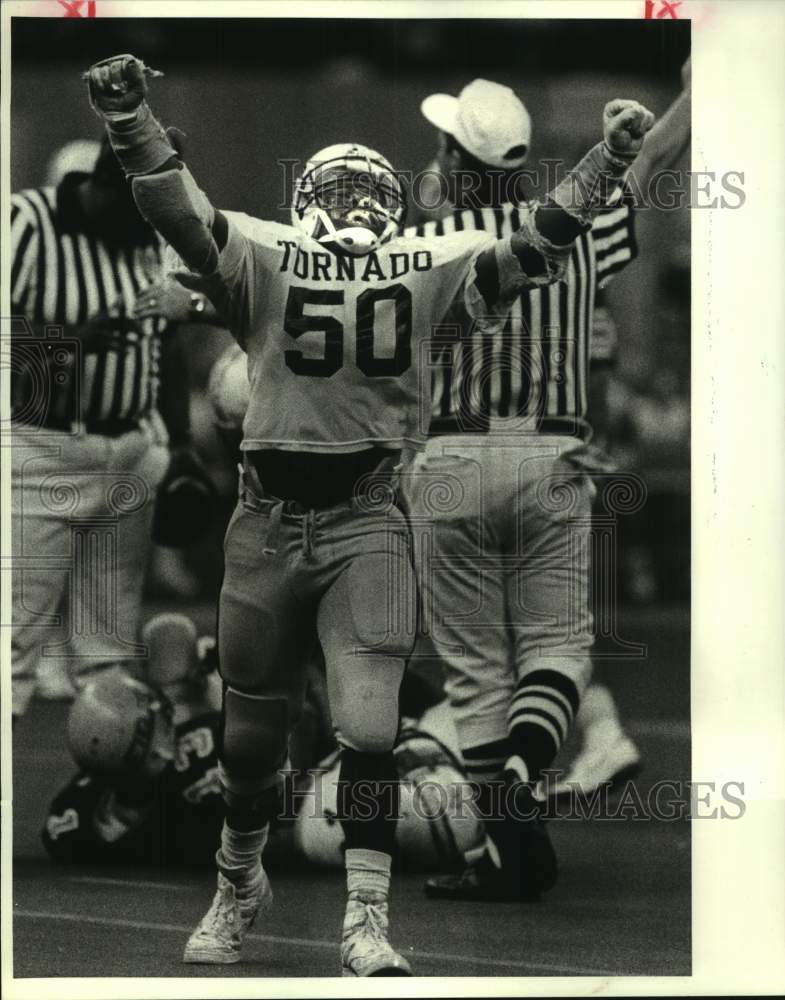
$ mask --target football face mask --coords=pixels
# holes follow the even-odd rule
[[[296,183],[292,215],[293,224],[304,231],[307,235],[333,249],[357,255],[367,254],[399,232],[405,212],[405,197],[403,189],[392,167],[386,159],[374,151],[363,146],[340,144],[321,150],[308,163],[303,174]]]

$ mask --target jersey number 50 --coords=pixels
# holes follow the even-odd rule
[[[411,366],[412,302],[410,290],[400,283],[384,288],[364,290],[356,300],[356,365],[367,377],[394,377],[402,374]],[[344,328],[339,319],[332,315],[304,313],[304,305],[325,306],[344,306],[344,294],[343,290],[321,290],[292,286],[289,291],[283,329],[294,339],[308,332],[324,332],[324,356],[320,358],[305,357],[299,350],[286,350],[284,356],[286,365],[298,375],[327,378],[335,374],[344,364]],[[377,303],[388,300],[394,302],[395,330],[395,349],[392,357],[377,358],[374,351],[374,332]]]

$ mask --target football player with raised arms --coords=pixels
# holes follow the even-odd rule
[[[311,158],[297,184],[290,226],[222,213],[214,208],[174,149],[146,102],[149,70],[130,54],[97,62],[87,74],[91,104],[103,121],[141,212],[179,254],[182,283],[206,294],[248,355],[250,402],[244,421],[242,491],[225,537],[225,574],[219,606],[219,657],[224,684],[224,733],[220,756],[226,819],[217,856],[218,887],[211,906],[185,946],[184,961],[219,964],[238,961],[244,933],[273,897],[261,860],[270,818],[276,814],[288,733],[300,713],[305,679],[304,655],[315,636],[323,648],[332,721],[342,750],[338,807],[344,832],[348,896],[340,950],[343,976],[411,975],[409,964],[388,942],[388,895],[398,789],[392,750],[399,722],[398,690],[414,639],[416,595],[405,515],[394,505],[396,472],[425,441],[421,399],[429,390],[420,374],[420,351],[461,287],[469,313],[492,330],[502,326],[505,310],[522,288],[556,280],[562,273],[572,242],[616,189],[654,119],[636,102],[614,101],[605,108],[604,137],[542,204],[533,205],[518,231],[503,241],[478,231],[431,239],[400,236],[406,201],[399,179],[384,156],[357,144],[332,145]]]

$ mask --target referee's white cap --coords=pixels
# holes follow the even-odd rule
[[[441,93],[433,94],[423,100],[421,110],[426,119],[439,129],[450,134],[471,154],[485,164],[504,169],[511,169],[521,166],[526,159],[531,137],[531,119],[524,105],[510,88],[494,82],[479,78],[466,85],[457,97]]]

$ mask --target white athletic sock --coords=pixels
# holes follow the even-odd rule
[[[265,824],[260,830],[246,832],[240,832],[232,829],[224,822],[221,835],[221,845],[216,855],[216,861],[223,874],[236,885],[237,897],[241,898],[254,890],[262,870],[261,863],[261,855],[267,841],[269,824]]]
[[[349,900],[360,899],[365,902],[385,902],[389,893],[391,862],[391,855],[370,849],[353,848],[345,851],[348,896]]]

